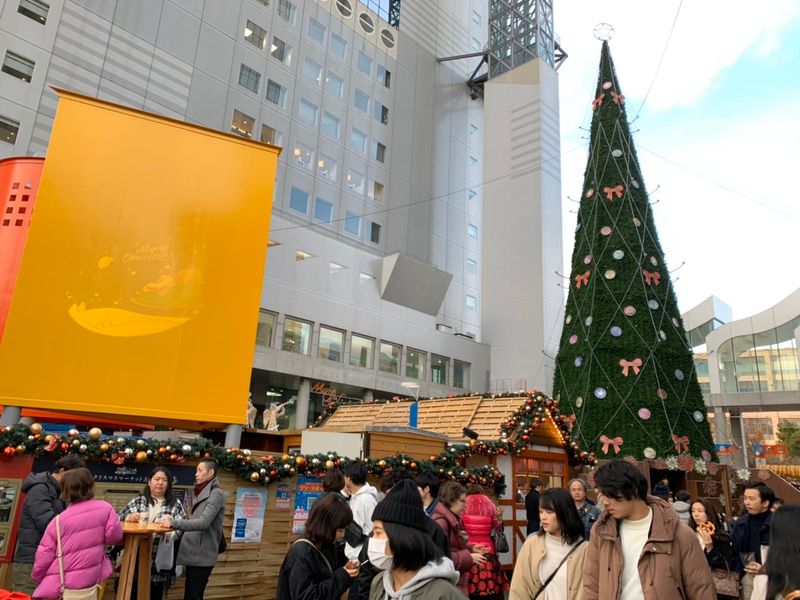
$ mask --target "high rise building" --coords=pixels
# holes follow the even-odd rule
[[[551,2],[378,0],[2,0],[0,10],[0,156],[46,156],[59,87],[283,147],[276,183],[267,265],[253,362],[252,393],[256,405],[295,399],[282,426],[305,426],[333,396],[367,399],[399,395],[435,396],[491,389],[549,387],[544,353],[560,333],[554,325],[561,292],[554,279],[561,253],[557,91]],[[439,58],[486,53],[490,19],[494,34],[514,43],[487,53],[501,87],[487,87],[486,100],[471,97],[467,83],[480,61],[478,57],[438,62]],[[504,257],[514,256],[522,243],[525,258],[509,269]],[[517,210],[523,210],[522,229],[507,229]],[[487,114],[491,102],[498,127],[489,133]],[[485,149],[490,143],[497,158],[487,162]],[[491,301],[484,305],[486,286],[492,287]],[[514,27],[522,16],[530,28]],[[490,191],[486,179],[501,185]]]

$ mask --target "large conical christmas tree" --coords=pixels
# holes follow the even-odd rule
[[[574,435],[587,451],[595,451],[599,459],[632,456],[637,459],[666,459],[674,468],[677,462],[686,470],[713,458],[713,442],[703,400],[672,285],[626,117],[625,104],[606,41],[602,48],[598,82],[592,105],[591,141],[577,222],[563,332],[556,362],[554,392],[561,412],[570,419]]]

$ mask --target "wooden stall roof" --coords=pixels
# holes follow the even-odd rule
[[[419,401],[418,428],[446,435],[452,441],[462,441],[466,439],[462,430],[466,427],[478,433],[481,439],[494,440],[500,438],[499,425],[524,402],[527,396],[484,398],[480,396],[448,398],[423,400]],[[341,431],[363,431],[369,425],[403,426],[408,424],[410,402],[390,402],[390,403],[346,405],[339,407],[320,428]],[[562,442],[554,424],[549,418],[546,423],[539,427],[530,443],[552,446],[561,446]]]

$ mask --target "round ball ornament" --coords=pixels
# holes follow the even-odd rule
[[[565,318],[565,324],[570,324],[572,320],[572,316],[568,314]]]
[[[181,450],[184,454],[188,454],[191,453],[192,449],[191,445],[187,444],[183,444],[185,445],[182,445]]]
[[[609,331],[612,336],[615,337],[619,337],[621,336],[623,332],[621,327],[617,326],[612,326]]]
[[[657,388],[656,394],[659,399],[663,401],[667,399],[667,392],[663,388],[659,388],[658,390]]]
[[[623,154],[622,150],[618,149],[614,149],[611,153],[614,158],[618,158],[622,156]]]
[[[611,269],[605,271],[604,276],[607,280],[612,280],[616,278],[616,271]]]
[[[704,414],[700,411],[698,410],[693,412],[693,418],[697,423],[701,423],[704,419]]]
[[[143,451],[140,451],[136,453],[135,460],[137,463],[143,463],[147,461],[147,453]]]
[[[88,432],[88,438],[93,441],[98,441],[102,436],[102,429],[101,429],[97,427],[92,427]]]
[[[635,315],[637,311],[635,307],[630,305],[629,305],[625,307],[624,306],[623,312],[626,316],[631,317]]]
[[[251,471],[249,478],[251,482],[255,483],[259,481],[261,476],[262,475],[258,472],[253,471],[252,473]]]
[[[623,250],[617,249],[612,253],[612,257],[616,260],[620,260],[625,257],[624,256],[624,252]]]
[[[583,405],[583,399],[581,396],[577,396],[575,401],[575,405],[577,408],[581,408]]]
[[[79,431],[77,429],[73,428],[72,428],[68,430],[67,435],[68,437],[73,438],[79,435]]]
[[[684,381],[685,376],[682,370],[678,369],[676,369],[674,374],[677,381]]]
[[[147,442],[146,441],[142,439],[138,439],[136,442],[137,449],[138,448],[144,448],[147,446]]]
[[[17,455],[24,455],[26,451],[26,447],[22,444],[16,446],[15,451]]]
[[[603,226],[600,230],[600,234],[607,237],[611,235],[612,233],[612,228],[609,226]]]
[[[663,330],[659,330],[659,337],[662,341],[666,341],[667,338],[666,334]]]
[[[80,453],[86,453],[88,449],[88,446],[85,444],[80,444],[80,445],[78,448]]]
[[[43,426],[38,423],[34,423],[30,425],[30,430],[31,434],[36,435],[40,435],[43,431]]]
[[[638,416],[643,420],[649,420],[651,417],[651,412],[648,408],[644,407],[640,408],[638,412]]]
[[[78,448],[81,444],[80,440],[76,439],[75,438],[72,442],[72,446]]]
[[[606,389],[602,387],[599,387],[594,390],[594,396],[599,399],[605,399],[607,395],[607,393]]]
[[[578,342],[578,336],[574,334],[568,339],[569,344],[574,345]]]
[[[3,450],[3,458],[7,460],[15,456],[16,456],[16,451],[15,447],[10,446],[6,446]]]
[[[589,254],[585,256],[583,260],[584,264],[588,265],[589,264],[592,262],[593,258],[591,254]]]
[[[634,179],[631,179],[630,183],[632,184],[630,185],[636,189],[640,189],[640,185],[638,181]]]
[[[325,463],[325,467],[327,470],[331,470],[334,468],[334,464],[333,460],[328,459]]]
[[[590,314],[585,320],[585,324],[587,327],[591,326],[591,325],[593,321],[593,318]]]
[[[638,218],[634,217],[633,220],[634,225],[638,228],[639,227],[641,226],[641,222]]]
[[[574,365],[576,368],[580,368],[582,366],[583,362],[583,357],[579,356],[574,359]]]
[[[650,460],[655,459],[657,454],[655,450],[651,447],[646,447],[643,451],[644,457]]]
[[[603,83],[602,87],[604,90],[608,90],[612,88],[613,87],[613,83],[611,81],[607,81]]]
[[[656,299],[652,299],[648,301],[648,307],[652,310],[657,310],[659,307],[659,303]]]
[[[129,448],[125,448],[123,451],[123,452],[127,458],[131,457],[134,453],[133,449]]]
[[[591,198],[594,194],[594,189],[592,188],[590,188],[586,190],[585,195],[586,198]]]

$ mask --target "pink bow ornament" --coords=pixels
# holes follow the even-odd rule
[[[672,434],[672,439],[675,445],[676,452],[688,452],[689,446],[689,440],[687,436],[679,436],[675,434]]]
[[[636,358],[631,361],[629,361],[623,358],[619,360],[619,365],[623,368],[622,372],[623,376],[627,377],[629,373],[629,369],[632,368],[634,372],[634,375],[638,375],[640,371],[642,364],[642,359]]]
[[[619,436],[612,438],[610,438],[605,435],[601,435],[600,441],[603,445],[602,449],[604,454],[608,454],[608,449],[610,444],[617,455],[620,451],[620,447],[624,442],[623,438]]]
[[[615,194],[617,198],[621,198],[624,191],[624,188],[622,184],[618,184],[613,187],[607,186],[603,188],[603,192],[606,194],[609,201],[613,200]]]
[[[581,275],[577,275],[575,278],[576,284],[576,289],[580,289],[582,285],[588,285],[588,280],[591,272],[587,270],[586,272]]]

